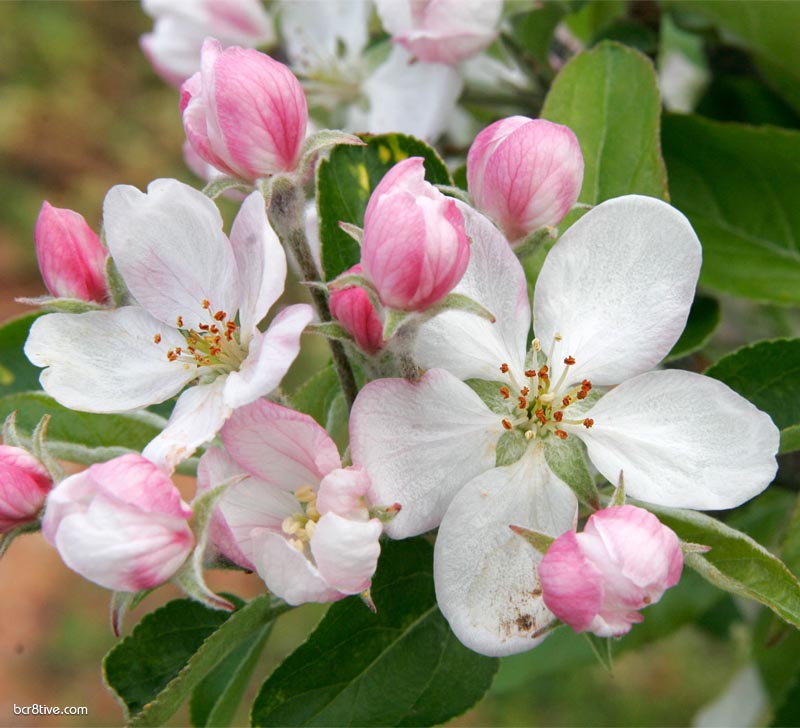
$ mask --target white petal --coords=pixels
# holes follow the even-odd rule
[[[166,327],[143,309],[132,306],[109,311],[94,311],[81,314],[50,314],[37,319],[32,325],[24,351],[33,364],[45,368],[39,381],[46,392],[64,406],[88,412],[120,412],[143,407],[160,402],[175,394],[188,382],[197,376],[197,368],[181,362],[170,362],[166,356],[168,349],[185,344],[183,336],[174,328]],[[160,345],[153,342],[156,334],[162,335]]]
[[[557,332],[564,338],[555,346],[550,379],[556,382],[564,368],[563,359],[572,355],[577,361],[569,373],[570,383],[588,378],[596,385],[610,385],[649,370],[665,357],[679,337],[686,323],[701,265],[701,247],[693,228],[681,213],[660,200],[639,196],[625,196],[601,203],[572,226],[549,252],[536,285],[534,300],[534,330],[547,354]]]
[[[327,583],[344,593],[353,594],[362,592],[369,588],[371,580],[376,568],[380,550],[379,539],[383,529],[379,520],[357,521],[342,517],[334,513],[327,513],[318,521],[310,542],[310,547],[318,569]]]
[[[147,445],[142,454],[167,472],[172,472],[178,463],[191,456],[197,448],[212,439],[232,412],[224,403],[225,377],[220,377],[211,383],[192,387],[186,390],[178,399],[165,429]]]
[[[494,324],[473,314],[449,311],[438,315],[420,329],[416,344],[416,356],[422,367],[443,367],[462,379],[477,378],[491,380],[502,379],[499,368],[503,362],[509,365],[512,376],[521,381],[525,360],[527,337],[532,323],[527,284],[523,269],[502,233],[485,217],[465,204],[458,202],[458,207],[464,217],[466,231],[471,241],[469,265],[461,281],[453,292],[465,295],[479,302],[498,319]]]
[[[415,61],[409,52],[399,46],[393,46],[388,59],[363,83],[363,91],[369,101],[368,130],[373,133],[396,132],[414,135],[427,140],[436,140],[446,129],[464,83],[457,71],[446,65]]]
[[[203,193],[176,180],[162,179],[150,183],[146,194],[131,186],[121,185],[113,187],[104,200],[103,217],[107,246],[131,293],[142,306],[162,321],[174,327],[178,316],[184,317],[186,328],[197,328],[198,323],[209,323],[209,312],[203,309],[202,300],[209,300],[213,311],[224,310],[232,317],[238,308],[238,275],[231,245],[222,230],[222,220],[216,205]]]
[[[316,490],[321,479],[331,471],[341,467],[341,460],[336,446],[326,431],[309,416],[260,398],[251,404],[237,410],[223,429],[222,438],[228,451],[237,463],[255,477],[293,492],[306,484]]]
[[[233,223],[230,239],[238,269],[241,289],[239,314],[242,332],[246,335],[250,334],[283,292],[287,270],[286,257],[278,238],[268,221],[263,195],[259,192],[253,192],[244,201]]]
[[[256,332],[250,342],[248,355],[238,370],[232,372],[228,375],[225,393],[226,404],[232,409],[243,406],[270,392],[278,386],[299,352],[300,348],[300,337],[304,329],[313,317],[313,311],[308,304],[294,304],[281,311],[273,320],[265,333]]]
[[[667,370],[647,373],[623,383],[603,396],[589,413],[595,424],[589,429],[567,426],[567,430],[585,440],[591,461],[612,484],[617,482],[620,471],[624,472],[626,492],[633,497],[659,505],[697,509],[724,509],[736,506],[757,495],[773,480],[777,467],[775,457],[779,444],[779,432],[767,415],[719,381],[686,371]]]
[[[291,546],[283,537],[266,530],[260,530],[253,533],[254,562],[258,573],[264,581],[270,591],[293,606],[308,602],[327,602],[337,600],[345,596],[326,583],[315,566],[302,554]]]
[[[421,533],[437,526],[454,495],[470,479],[494,466],[497,440],[504,431],[500,415],[491,412],[469,387],[443,369],[432,369],[417,384],[399,379],[383,379],[369,383],[360,391],[351,413],[351,451],[354,464],[365,467],[372,481],[371,502],[376,505],[401,504],[402,510],[385,528],[392,538],[403,538]]]
[[[573,527],[577,516],[577,501],[572,491],[552,473],[546,464],[540,447],[532,445],[518,462],[510,466],[493,469],[471,480],[453,500],[440,526],[435,547],[434,568],[437,602],[459,640],[473,651],[492,656],[503,656],[531,649],[542,640],[533,635],[554,619],[542,600],[537,568],[543,557],[530,544],[510,530],[509,525],[518,525],[555,537]]]

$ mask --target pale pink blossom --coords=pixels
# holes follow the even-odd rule
[[[177,86],[200,69],[202,42],[210,36],[218,39],[223,46],[235,45],[249,47],[272,44],[275,37],[272,20],[260,0],[142,0],[143,9],[156,20],[153,32],[140,36],[140,46],[156,72],[171,85]]]
[[[224,556],[246,568],[256,570],[271,591],[291,604],[333,601],[368,590],[378,560],[382,523],[370,514],[370,482],[366,472],[357,467],[343,468],[337,449],[327,432],[309,416],[262,399],[236,411],[221,432],[226,449],[210,448],[201,459],[197,477],[201,492],[238,476],[247,476],[223,493],[212,520],[211,539]]]
[[[0,444],[0,534],[35,520],[43,506],[46,497],[53,485],[51,476],[43,466],[29,453],[21,448]]]
[[[105,269],[108,253],[97,235],[80,214],[69,209],[52,207],[46,200],[41,207],[34,231],[35,247],[40,270],[46,286],[53,296],[100,303],[104,303],[109,298]]]
[[[393,42],[403,46],[418,59],[429,62],[455,65],[479,53],[491,44],[497,35],[497,27],[502,11],[502,0],[376,0],[376,6],[384,28],[391,34]]]
[[[185,561],[194,546],[194,537],[188,523],[192,510],[182,499],[170,478],[151,462],[138,454],[128,454],[91,467],[62,481],[48,496],[42,527],[45,538],[56,548],[66,565],[90,581],[115,591],[134,592],[155,587],[172,577]]]
[[[454,200],[443,195],[424,179],[424,160],[419,157],[412,157],[397,164],[384,176],[371,195],[365,213],[361,263],[364,274],[374,285],[383,304],[390,308],[409,311],[422,311],[446,296],[461,279],[469,260],[469,241],[465,232],[463,218]]]
[[[215,435],[233,410],[274,390],[299,352],[301,333],[313,316],[308,304],[289,305],[276,315],[264,332],[258,326],[283,292],[286,273],[286,256],[267,219],[263,197],[254,191],[244,202],[233,224],[230,239],[223,233],[223,222],[217,206],[201,192],[175,180],[155,180],[144,193],[131,186],[118,185],[108,192],[104,206],[104,225],[109,249],[136,305],[80,314],[56,313],[43,316],[34,322],[25,346],[26,355],[36,365],[46,367],[39,378],[43,389],[63,405],[73,409],[95,412],[118,412],[145,407],[171,398],[191,383],[178,399],[167,426],[144,450],[145,456],[169,470]]]
[[[331,313],[339,322],[345,330],[353,336],[357,345],[365,352],[369,354],[376,354],[384,346],[383,333],[383,324],[367,293],[361,288],[356,285],[331,291],[329,302]],[[359,264],[346,271],[345,274],[361,274],[363,267]]]
[[[660,600],[665,590],[675,585],[681,577],[683,557],[678,536],[649,512],[631,505],[608,507],[591,515],[581,533],[567,531],[551,544],[539,567],[544,602],[553,613],[577,632],[589,631],[601,637],[618,637],[628,632],[632,625],[643,620],[639,610]]]
[[[558,225],[578,199],[583,179],[584,163],[579,143],[575,135],[568,127],[540,119],[533,120],[519,115],[497,121],[478,134],[467,155],[467,175],[469,191],[475,206],[495,221],[510,241],[516,242],[539,228]]]
[[[186,81],[181,88],[181,110],[187,139],[198,156],[225,174],[251,182],[278,172],[294,170],[300,149],[305,137],[308,118],[305,96],[299,82],[286,66],[255,50],[232,47],[224,50],[218,41],[208,38],[203,46],[201,70]]]

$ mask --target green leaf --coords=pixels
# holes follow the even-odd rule
[[[39,389],[39,377],[41,369],[32,365],[25,356],[23,349],[31,325],[42,313],[36,312],[21,316],[6,323],[0,329],[0,397],[18,392]]]
[[[684,541],[710,546],[712,550],[705,554],[690,553],[685,555],[685,563],[694,569],[714,585],[726,591],[758,601],[771,609],[788,623],[800,628],[800,582],[780,560],[748,536],[702,513],[686,510],[658,507],[648,504],[647,508]]]
[[[329,363],[308,379],[291,395],[291,404],[294,409],[309,415],[324,427],[326,423],[328,411],[337,395],[341,394],[341,387],[333,364]]]
[[[668,199],[666,172],[660,150],[659,133],[661,105],[655,72],[650,59],[638,52],[614,42],[604,41],[591,50],[580,54],[568,62],[556,78],[547,96],[542,112],[542,118],[569,126],[576,134],[581,146],[585,164],[584,181],[579,199],[581,203],[596,204],[607,199],[633,193]]]
[[[60,405],[42,391],[11,394],[0,398],[0,421],[13,411],[18,411],[17,427],[21,435],[30,437],[36,425],[43,415],[50,414],[52,418],[47,431],[47,448],[57,458],[85,464],[101,462],[129,452],[140,452],[163,428],[167,421],[154,414],[147,412],[116,414],[100,414],[72,411]]]
[[[771,416],[776,425],[781,431],[781,452],[787,452],[800,446],[800,434],[797,429],[800,424],[800,339],[780,339],[760,342],[740,349],[723,357],[704,373],[723,382]]]
[[[708,341],[720,322],[720,307],[718,301],[711,297],[698,294],[692,304],[686,326],[681,336],[665,359],[667,361],[682,358],[703,348]]]
[[[328,159],[320,163],[317,172],[318,207],[323,269],[327,280],[331,280],[357,263],[360,258],[360,246],[337,224],[342,221],[363,227],[363,216],[371,192],[394,164],[413,156],[424,157],[427,180],[434,184],[453,185],[452,180],[446,166],[432,148],[414,137],[400,134],[384,134],[375,136],[361,135],[367,146],[339,146],[332,151]]]
[[[608,0],[604,2],[586,2],[577,12],[572,14],[567,18],[566,23],[570,30],[586,45],[591,45],[594,39],[604,30],[617,20],[625,16],[626,12],[626,0]]]
[[[212,670],[194,690],[190,703],[191,725],[198,727],[214,727],[231,725],[272,629],[274,623],[270,622],[263,626],[252,639],[247,640],[234,650]]]
[[[512,38],[522,52],[540,66],[548,68],[548,55],[555,28],[567,12],[567,8],[560,3],[548,2],[529,11],[515,15],[510,20],[509,25]]]
[[[163,724],[209,673],[237,647],[258,637],[263,628],[289,607],[272,599],[269,595],[263,595],[246,604],[233,614],[208,608],[196,602],[184,599],[176,600],[147,615],[128,636],[109,652],[103,663],[105,681],[124,709],[127,722],[133,726],[154,726]]]
[[[800,207],[796,203],[800,193],[800,170],[796,162],[800,155],[800,132],[711,121],[692,116],[667,115],[664,120],[662,141],[670,179],[672,202],[689,218],[703,245],[703,266],[700,280],[703,285],[719,291],[759,301],[800,305]]]
[[[432,574],[432,546],[423,539],[386,542],[371,593],[377,607],[377,615],[370,612],[356,596],[334,604],[308,640],[283,662],[267,680],[253,706],[252,725],[321,726],[428,726],[444,722],[470,708],[489,688],[498,660],[473,653],[458,642],[436,606]]]

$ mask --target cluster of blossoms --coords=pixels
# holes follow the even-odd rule
[[[197,158],[248,191],[228,236],[213,198],[173,179],[155,180],[145,192],[123,184],[110,189],[103,208],[103,243],[78,214],[43,204],[34,238],[52,312],[34,321],[25,348],[46,392],[65,407],[88,412],[129,412],[178,397],[164,430],[142,451],[97,464],[58,483],[35,457],[15,446],[0,446],[0,525],[7,531],[42,519],[43,532],[71,568],[108,589],[135,593],[174,578],[192,594],[218,605],[202,584],[203,557],[220,558],[258,573],[270,591],[292,604],[362,595],[367,602],[383,536],[405,538],[437,529],[434,570],[438,604],[461,642],[480,653],[501,656],[535,647],[556,619],[603,636],[623,635],[681,574],[681,543],[653,514],[628,504],[602,509],[590,466],[612,483],[624,472],[628,493],[644,503],[700,509],[732,508],[763,491],[775,474],[778,432],[769,417],[718,381],[685,371],[656,369],[684,329],[701,265],[701,245],[684,215],[656,198],[628,196],[602,202],[567,229],[548,253],[530,301],[525,274],[514,249],[559,225],[578,200],[584,170],[578,139],[567,127],[517,116],[498,121],[479,133],[466,157],[470,204],[445,195],[425,180],[424,159],[414,156],[394,165],[371,193],[361,229],[349,228],[361,244],[361,262],[331,282],[317,278],[315,306],[289,304],[267,319],[283,292],[288,267],[283,245],[314,261],[303,231],[303,206],[284,205],[286,188],[301,195],[308,170],[322,147],[306,137],[307,105],[301,85],[287,67],[255,50],[204,40],[200,70],[183,82],[180,106],[189,145]],[[344,459],[323,426],[287,406],[279,385],[299,352],[302,333],[338,325],[352,359],[362,363],[368,379],[351,408],[349,451]],[[486,15],[459,24],[460,3],[378,3],[378,12],[398,47],[424,62],[457,64],[491,41],[500,6],[480,3]],[[231,24],[227,40],[267,42],[271,25],[244,4],[207,1],[190,26],[195,39],[214,12]],[[173,470],[200,450],[197,496],[190,508],[170,481]],[[154,1],[147,6],[160,20],[144,48],[162,67],[175,25]],[[520,533],[537,533],[553,541],[544,557]],[[582,532],[576,533],[581,502],[594,511]],[[458,37],[441,37],[445,17]]]

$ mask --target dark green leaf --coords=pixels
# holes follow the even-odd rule
[[[308,379],[291,395],[291,404],[293,408],[311,416],[324,427],[326,423],[328,412],[337,395],[341,395],[341,387],[333,364],[329,363]]]
[[[711,551],[705,554],[686,554],[685,562],[713,584],[724,590],[758,601],[771,609],[783,619],[793,625],[800,628],[800,582],[780,560],[747,535],[701,513],[687,510],[663,508],[648,504],[648,508],[666,525],[676,532],[683,541],[711,546]]]
[[[265,683],[253,707],[253,725],[320,726],[429,726],[447,721],[472,706],[487,691],[497,666],[497,660],[473,653],[458,642],[436,606],[432,575],[432,546],[423,539],[384,543],[384,550],[372,590],[378,614],[372,614],[356,596],[333,605],[310,638],[281,664]]]
[[[270,622],[262,627],[254,637],[245,641],[233,651],[212,670],[194,690],[190,703],[190,713],[192,725],[198,727],[222,727],[231,725],[272,629],[274,623]]]
[[[666,173],[660,150],[659,133],[661,105],[655,72],[650,59],[638,52],[614,42],[604,41],[591,50],[578,55],[565,66],[556,78],[545,101],[541,117],[569,126],[576,134],[580,143],[585,163],[584,183],[578,201],[594,205],[609,198],[633,193],[668,199]]]
[[[0,329],[0,397],[18,392],[39,389],[39,377],[41,370],[30,363],[23,352],[23,347],[28,335],[31,323],[42,314],[36,311],[5,323]]]
[[[47,431],[47,446],[54,456],[66,460],[87,464],[104,461],[128,452],[139,452],[164,428],[165,420],[151,413],[100,414],[80,412],[67,409],[42,392],[38,391],[12,394],[0,398],[0,421],[13,411],[18,411],[17,426],[21,435],[28,438],[43,415],[50,414],[52,418]]]
[[[722,381],[771,416],[776,425],[782,432],[781,452],[787,452],[798,440],[796,427],[800,424],[800,339],[780,339],[761,342],[745,347],[725,356],[706,371],[707,375]]]
[[[554,2],[547,2],[527,12],[517,14],[510,19],[511,36],[521,51],[540,66],[548,67],[548,55],[555,28],[567,12],[567,8],[562,4]]]
[[[686,327],[680,338],[666,358],[666,361],[681,358],[701,349],[707,342],[719,324],[720,320],[720,306],[715,298],[698,294],[692,305]]]
[[[361,135],[368,145],[362,147],[339,146],[318,166],[317,177],[319,224],[324,274],[329,281],[359,262],[360,256],[359,245],[337,225],[342,221],[363,227],[363,216],[371,192],[394,164],[413,156],[423,157],[425,161],[426,179],[433,184],[453,185],[452,180],[446,166],[432,148],[416,138],[400,134],[385,134],[375,136]]]
[[[604,2],[586,2],[577,12],[572,14],[567,18],[566,23],[570,30],[586,45],[591,45],[601,32],[617,20],[625,16],[626,12],[626,0],[608,0]]]
[[[704,258],[700,283],[710,288],[754,300],[795,305],[800,304],[800,207],[796,203],[800,193],[800,132],[715,122],[692,116],[668,115],[664,120],[662,141],[669,174],[673,204],[688,216],[703,245]]]
[[[287,606],[276,606],[269,595],[263,595],[246,604],[233,614],[211,609],[187,599],[176,600],[147,615],[128,636],[109,652],[103,663],[105,681],[122,705],[130,725],[152,726],[161,724],[173,715],[183,701],[214,668],[245,640],[250,641]]]
[[[793,684],[786,694],[781,705],[779,705],[770,724],[776,728],[784,728],[790,726],[796,726],[800,725],[800,674],[796,674],[795,679]]]

